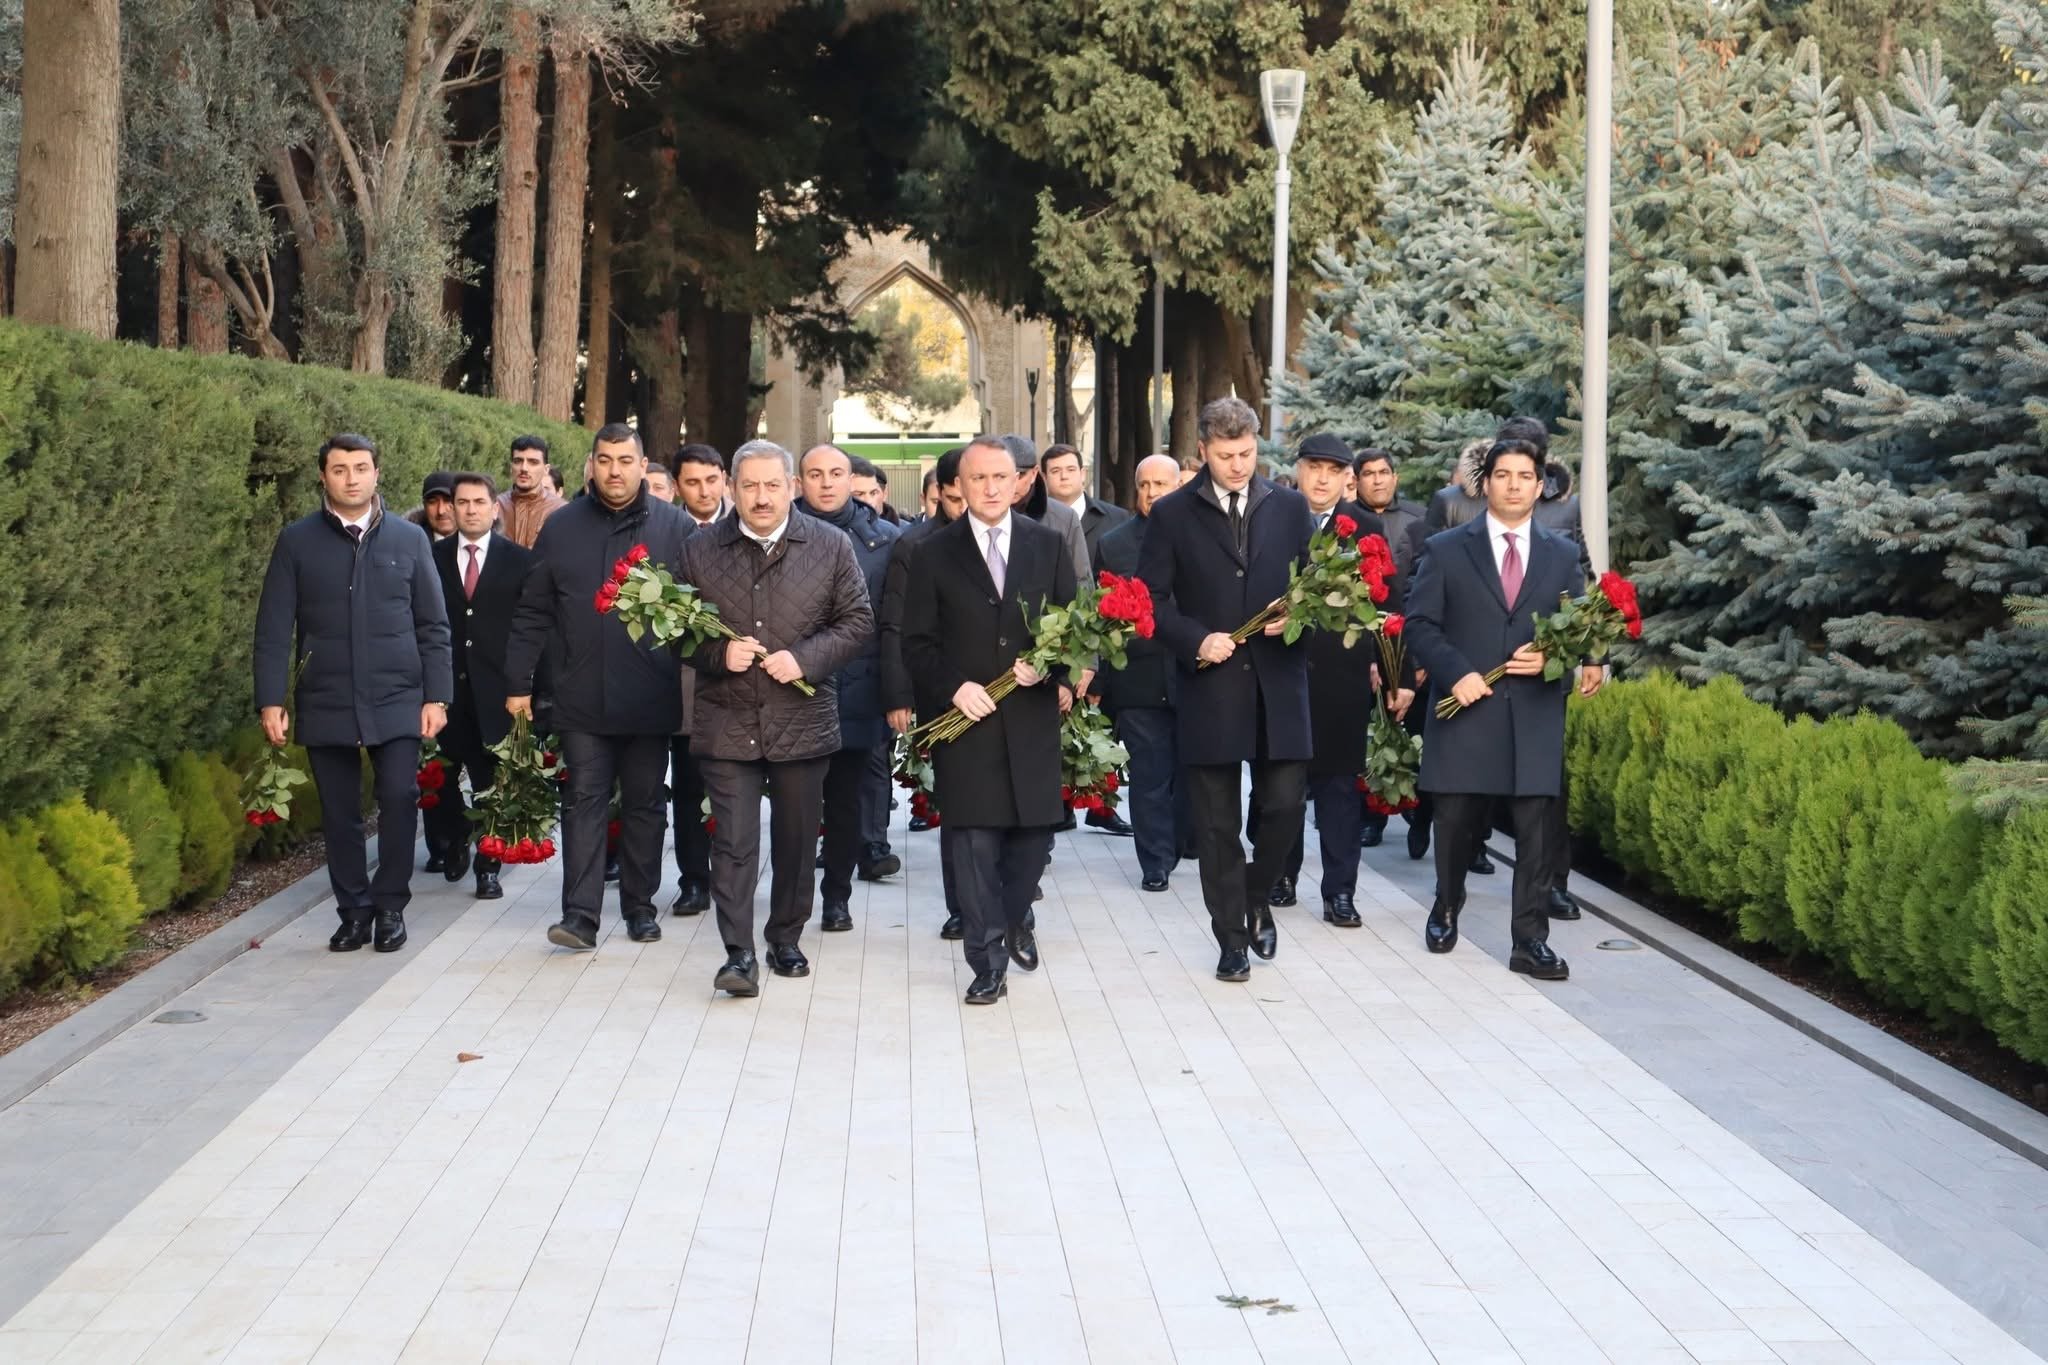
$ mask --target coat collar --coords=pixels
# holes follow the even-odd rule
[[[1552,552],[1548,534],[1531,519],[1522,530],[1528,537],[1528,558],[1525,566],[1521,591],[1515,603],[1508,603],[1503,592],[1499,572],[1494,563],[1487,516],[1483,512],[1455,529],[1481,578],[1503,610],[1512,614],[1529,595],[1532,582],[1538,575],[1539,560],[1547,559]]]

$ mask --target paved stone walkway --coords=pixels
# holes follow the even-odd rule
[[[936,836],[899,836],[909,874],[860,891],[854,934],[805,937],[815,973],[742,1003],[709,991],[722,951],[708,917],[666,921],[667,941],[642,947],[613,932],[592,956],[555,952],[539,936],[556,911],[553,868],[515,874],[506,901],[476,905],[422,879],[421,913],[454,917],[390,966],[318,951],[331,922],[319,909],[234,968],[318,1001],[387,972],[357,1006],[245,1044],[273,1059],[304,1051],[253,1099],[190,1065],[194,1034],[146,1023],[3,1115],[0,1198],[20,1208],[0,1272],[33,1293],[0,1329],[0,1361],[256,1360],[1381,1362],[2036,1361],[2016,1340],[1564,1006],[1472,944],[1441,960],[1422,952],[1414,899],[1375,872],[1362,880],[1363,931],[1330,930],[1306,911],[1282,912],[1282,953],[1245,987],[1219,984],[1191,867],[1160,897],[1139,894],[1128,843],[1085,834],[1063,838],[1038,915],[1045,966],[994,1009],[963,1011],[957,948],[937,940]],[[66,1164],[65,1108],[99,1096],[128,1116],[174,1105],[214,1113],[221,1127],[68,1263],[17,1250],[81,1200],[44,1191],[37,1172]],[[1567,926],[1579,993],[1596,997],[1614,959],[1570,941],[1590,928]],[[1924,1125],[1874,1138],[1893,1148],[1929,1140]],[[218,998],[221,976],[187,998]]]

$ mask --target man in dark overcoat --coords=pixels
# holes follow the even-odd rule
[[[827,766],[842,744],[835,678],[872,641],[874,624],[866,587],[849,541],[838,529],[795,510],[796,468],[789,451],[759,439],[741,445],[731,458],[735,513],[694,536],[684,550],[683,575],[742,638],[706,641],[685,656],[698,675],[691,737],[714,816],[711,893],[728,959],[713,979],[715,988],[740,997],[758,994],[754,901],[759,882],[760,802],[764,788],[769,800],[772,877],[764,956],[775,975],[807,976],[810,965],[797,944],[814,902],[814,860]]]
[[[1569,967],[1548,946],[1547,896],[1555,802],[1560,799],[1567,683],[1543,681],[1544,656],[1533,647],[1535,615],[1554,611],[1561,595],[1582,591],[1576,546],[1534,522],[1533,511],[1544,485],[1541,455],[1528,441],[1495,441],[1481,461],[1479,485],[1487,506],[1481,516],[1429,538],[1408,593],[1406,634],[1411,655],[1428,676],[1427,721],[1419,786],[1433,795],[1438,886],[1424,932],[1429,951],[1442,953],[1455,947],[1472,854],[1484,843],[1494,802],[1507,801],[1516,836],[1510,969],[1544,979],[1565,979]],[[1450,719],[1436,719],[1433,707],[1444,696],[1455,696],[1465,708]],[[1509,674],[1490,688],[1481,674],[1503,661]],[[1580,684],[1589,693],[1600,686],[1600,670],[1587,669]]]
[[[1039,958],[1030,922],[1031,902],[1065,807],[1060,795],[1060,718],[1072,695],[1063,676],[1041,677],[1019,658],[1033,642],[1030,626],[1046,606],[1071,602],[1077,590],[1073,563],[1058,533],[1011,510],[1017,465],[1000,439],[980,438],[965,447],[959,472],[969,514],[933,533],[918,546],[909,564],[902,646],[922,717],[936,718],[954,705],[977,722],[961,738],[934,746],[934,777],[963,924],[963,950],[974,977],[964,997],[969,1004],[991,1004],[1007,993],[1005,956],[1030,971]],[[999,703],[989,697],[985,684],[1009,669],[1021,685]]]
[[[569,793],[562,824],[562,920],[547,931],[548,941],[573,950],[594,949],[603,896],[610,806],[615,784],[620,797],[620,908],[630,939],[643,943],[661,938],[653,897],[659,887],[669,737],[682,725],[680,670],[676,653],[645,638],[634,642],[617,616],[596,610],[595,599],[617,561],[642,544],[653,560],[676,571],[692,526],[683,512],[645,491],[645,456],[633,428],[614,422],[595,433],[586,492],[550,514],[540,530],[507,645],[507,713],[531,718],[534,680],[544,661],[553,692],[553,721],[569,771]]]
[[[1205,404],[1197,423],[1204,468],[1189,484],[1153,505],[1140,564],[1155,604],[1156,636],[1171,652],[1177,665],[1180,757],[1190,788],[1204,897],[1221,952],[1216,976],[1227,981],[1249,980],[1248,947],[1266,959],[1276,951],[1277,937],[1267,899],[1303,819],[1307,763],[1312,751],[1305,649],[1281,642],[1282,621],[1239,646],[1229,634],[1287,591],[1291,568],[1305,562],[1312,526],[1305,498],[1257,474],[1259,417],[1242,399],[1224,398]],[[1242,772],[1251,764],[1252,801],[1262,816],[1248,869],[1240,837]]]
[[[436,543],[433,551],[450,622],[455,678],[454,699],[440,744],[450,774],[427,818],[443,828],[444,876],[458,882],[471,864],[471,846],[479,833],[466,815],[460,784],[465,770],[475,791],[487,790],[495,781],[496,760],[489,750],[508,734],[506,659],[512,619],[533,554],[493,528],[498,514],[493,481],[478,472],[453,475],[451,494],[456,533]],[[479,899],[497,899],[503,896],[497,860],[479,853],[474,856],[476,894]]]
[[[363,435],[341,434],[324,443],[319,453],[322,509],[283,528],[273,552],[259,596],[253,652],[256,701],[264,734],[272,745],[285,745],[294,707],[298,742],[305,746],[322,807],[329,875],[341,924],[329,941],[332,951],[354,951],[370,941],[380,953],[402,948],[417,825],[416,781],[421,745],[445,727],[452,685],[447,618],[426,531],[386,511],[377,493],[377,447]],[[378,868],[373,882],[367,871],[360,786],[362,752],[370,754],[378,803]],[[300,666],[296,697],[287,697],[294,661]]]

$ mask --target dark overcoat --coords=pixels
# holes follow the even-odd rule
[[[530,551],[495,530],[488,539],[474,597],[465,597],[462,586],[462,536],[452,535],[432,546],[450,624],[456,695],[450,715],[466,711],[474,721],[477,735],[486,747],[501,741],[510,730],[510,717],[504,708],[509,689],[506,664],[513,614],[533,558]]]
[[[650,636],[634,642],[617,616],[596,611],[595,595],[611,575],[614,564],[637,544],[645,544],[652,559],[679,575],[684,542],[695,528],[690,518],[674,505],[649,497],[644,485],[636,499],[615,510],[592,492],[577,497],[548,516],[535,543],[508,642],[506,676],[513,695],[530,695],[543,660],[554,695],[553,725],[564,732],[610,735],[673,735],[682,723],[680,663],[674,650],[655,646]]]
[[[1534,615],[1556,612],[1561,595],[1581,592],[1576,549],[1570,541],[1531,522],[1527,569],[1516,603],[1507,604],[1489,544],[1488,520],[1484,515],[1428,539],[1405,601],[1409,657],[1429,674],[1426,721],[1420,787],[1430,792],[1525,796],[1557,796],[1563,767],[1565,701],[1570,675],[1553,683],[1538,678],[1507,677],[1493,687],[1493,694],[1448,720],[1437,720],[1433,707],[1465,674],[1489,671],[1534,638]]]
[[[1176,669],[1165,647],[1156,636],[1151,641],[1133,638],[1127,649],[1127,667],[1120,671],[1104,663],[1094,682],[1094,690],[1101,695],[1104,712],[1113,717],[1125,710],[1170,708],[1174,702]],[[1097,547],[1097,570],[1110,572],[1126,578],[1138,577],[1149,518],[1135,515],[1104,533]]]
[[[893,544],[885,574],[883,591],[877,610],[877,624],[881,703],[884,710],[915,709],[919,702],[903,652],[902,631],[910,568],[919,545],[950,523],[936,518],[928,518],[907,526]]]
[[[792,509],[784,532],[769,553],[745,534],[740,516],[732,514],[692,537],[683,552],[684,575],[736,633],[756,638],[771,653],[788,649],[815,695],[776,681],[757,665],[735,674],[725,666],[726,641],[713,639],[688,653],[687,662],[698,671],[690,750],[700,756],[731,761],[795,761],[829,755],[842,747],[835,676],[874,639],[874,622],[864,581],[847,536],[832,526]]]
[[[975,539],[973,517],[963,517],[923,539],[908,565],[902,644],[921,719],[937,718],[951,706],[954,693],[966,682],[989,684],[1034,643],[1029,627],[1046,605],[1070,603],[1077,591],[1072,561],[1060,532],[1014,514],[1004,588],[999,595]],[[948,824],[964,827],[1029,828],[1056,826],[1066,811],[1060,796],[1060,735],[1062,720],[1054,679],[1003,697],[996,711],[956,740],[933,746],[936,797]]]
[[[1210,475],[1205,469],[1191,483],[1154,503],[1142,549],[1141,571],[1154,600],[1157,635],[1177,667],[1180,759],[1190,765],[1241,763],[1258,757],[1259,707],[1264,707],[1268,759],[1305,762],[1312,753],[1306,659],[1302,641],[1289,647],[1278,637],[1255,635],[1221,665],[1200,669],[1197,651],[1208,634],[1230,633],[1287,590],[1292,566],[1306,562],[1312,521],[1303,495],[1255,475],[1248,487],[1246,549],[1236,547],[1226,512],[1210,497]]]
[[[1084,510],[1079,514],[1082,532],[1092,570],[1098,573],[1105,567],[1100,557],[1100,543],[1103,536],[1132,519],[1133,515],[1129,510],[1095,496],[1085,498]]]
[[[1309,767],[1310,778],[1357,775],[1363,770],[1367,734],[1374,704],[1369,670],[1379,659],[1375,636],[1363,636],[1349,649],[1344,647],[1343,635],[1311,630],[1303,639],[1307,659],[1311,720],[1314,748]],[[1347,516],[1357,523],[1359,536],[1386,534],[1382,519],[1359,504],[1341,500],[1333,510],[1333,516]],[[1379,607],[1384,611],[1398,610],[1398,600],[1392,596]]]
[[[796,509],[843,533],[850,543],[877,626],[859,653],[840,670],[835,680],[838,695],[840,742],[843,749],[870,749],[880,744],[888,733],[882,700],[880,606],[886,587],[886,577],[894,546],[904,532],[855,498],[849,501],[838,519],[813,514],[800,499]]]
[[[372,746],[420,734],[421,706],[430,701],[449,703],[453,690],[447,615],[426,532],[401,518],[386,515],[379,503],[360,543],[351,539],[339,518],[326,508],[285,526],[275,545],[259,596],[254,646],[255,697],[258,708],[275,705],[291,708],[297,742],[310,746]],[[304,661],[296,697],[287,701],[288,680],[294,658]]]

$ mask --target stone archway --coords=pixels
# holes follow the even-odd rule
[[[862,310],[897,283],[908,280],[925,290],[955,315],[965,335],[967,355],[967,387],[979,412],[976,431],[990,430],[992,413],[980,329],[973,309],[932,272],[909,258],[900,258],[863,284],[843,304],[849,316],[859,317]],[[827,424],[841,390],[841,375],[835,371],[820,388],[820,396]]]

